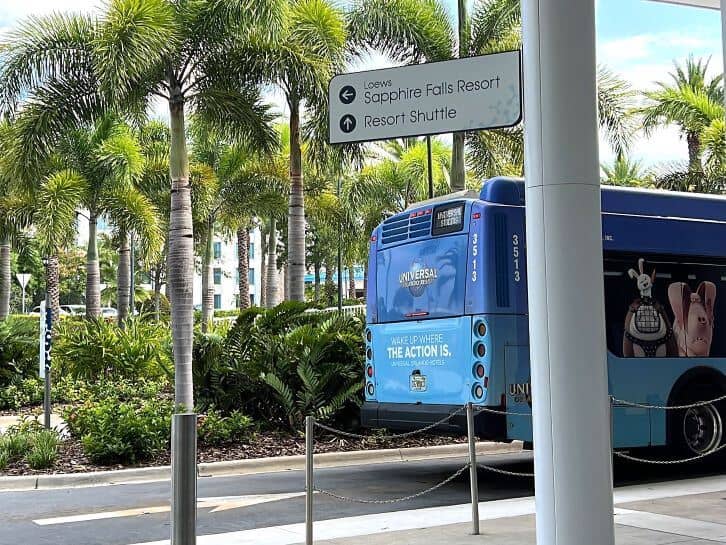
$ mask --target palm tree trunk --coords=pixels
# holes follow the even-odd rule
[[[53,324],[57,324],[60,316],[59,294],[60,290],[59,260],[58,256],[59,255],[55,254],[47,258],[46,273],[46,289],[52,310],[52,318]]]
[[[317,304],[320,300],[320,294],[321,272],[321,264],[318,262],[314,262],[314,300]]]
[[[154,310],[154,316],[157,323],[160,319],[161,299],[161,284],[162,268],[159,264],[154,270],[154,284],[153,288],[154,292],[153,298]]]
[[[214,223],[210,215],[207,221],[205,236],[205,245],[202,258],[203,261],[202,266],[202,311],[201,326],[202,332],[207,332],[212,321],[214,309],[214,294],[213,271],[212,263],[213,253]]]
[[[180,412],[194,411],[192,365],[192,355],[194,328],[193,317],[193,294],[194,258],[191,192],[188,155],[186,143],[184,112],[184,101],[178,84],[171,82],[172,97],[169,102],[171,135],[170,158],[171,192],[171,205],[169,233],[168,285],[172,303],[171,318],[174,363],[175,367],[175,402]]]
[[[289,261],[286,261],[283,266],[281,271],[282,275],[282,281],[283,291],[281,299],[282,301],[286,301],[290,300],[290,278],[289,269],[290,271]]]
[[[285,295],[287,299],[295,301],[304,301],[305,249],[305,228],[304,195],[302,165],[302,158],[300,134],[300,105],[298,99],[291,99],[290,104],[290,164],[291,184],[289,200],[288,239],[289,286],[291,290]]]
[[[250,235],[247,225],[244,224],[238,227],[237,232],[238,261],[239,287],[239,309],[245,309],[250,307],[250,300],[249,293],[250,289],[249,278],[249,245]]]
[[[334,280],[335,271],[331,265],[330,267],[330,261],[325,264],[326,273],[324,293],[325,297],[325,306],[332,306],[334,302],[334,298],[336,293],[336,288]]]
[[[266,267],[266,273],[267,279],[265,289],[265,308],[274,308],[279,302],[279,291],[278,287],[279,281],[279,277],[277,267],[277,241],[276,220],[271,217],[268,245],[267,247],[268,255]]]
[[[349,264],[348,270],[349,272],[349,289],[348,298],[352,299],[356,298],[355,273],[354,268],[355,268],[353,264]]]
[[[127,232],[123,231],[119,233],[120,240],[119,253],[119,262],[117,280],[117,317],[119,326],[122,326],[127,317],[129,312],[130,290],[130,273],[131,269],[130,254],[130,244]]]
[[[86,262],[86,288],[85,293],[86,315],[89,318],[98,318],[101,313],[100,274],[100,269],[98,257],[97,238],[97,214],[94,210],[89,213],[88,232],[88,240]]]
[[[266,306],[267,264],[267,257],[266,234],[261,231],[261,259],[260,282],[260,301],[258,302],[258,306],[262,307]]]
[[[12,279],[11,275],[10,260],[10,237],[4,236],[0,241],[0,321],[5,320],[9,314],[10,306],[11,284]]]
[[[465,161],[465,132],[457,132],[453,134],[451,171],[450,182],[452,191],[458,191],[466,189],[465,172],[466,172]],[[459,59],[468,56],[469,52],[469,24],[467,11],[466,0],[458,0],[458,11]]]
[[[689,163],[689,170],[692,172],[700,172],[703,170],[701,160],[701,150],[700,135],[696,132],[687,132],[686,137],[688,147]]]

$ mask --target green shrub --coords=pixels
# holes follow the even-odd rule
[[[254,426],[252,419],[238,411],[233,411],[230,415],[225,417],[219,412],[211,409],[207,414],[200,418],[198,429],[198,436],[200,443],[210,446],[220,446],[240,441],[248,437]]]
[[[90,380],[97,380],[102,377],[155,378],[167,376],[171,373],[171,354],[170,329],[162,324],[144,321],[138,318],[127,320],[124,329],[103,320],[86,320],[77,323],[65,322],[59,323],[54,346],[54,363],[63,375]]]
[[[5,470],[7,467],[10,461],[10,457],[8,452],[2,448],[2,446],[0,443],[0,471]]]
[[[104,400],[88,402],[81,406],[64,410],[64,416],[71,434],[81,438],[84,451],[94,462],[106,464],[113,463],[133,463],[147,459],[168,446],[170,436],[171,418],[174,403],[162,399],[119,401],[116,397]]]
[[[54,430],[48,430],[44,429],[35,433],[31,437],[31,447],[26,456],[26,460],[32,469],[45,469],[53,466],[57,458],[59,439],[58,433]]]
[[[293,429],[299,430],[305,415],[314,415],[321,419],[345,425],[355,420],[362,396],[364,350],[363,345],[363,320],[357,316],[340,316],[336,314],[307,313],[308,305],[288,302],[269,310],[253,308],[242,311],[223,343],[216,335],[197,336],[194,354],[195,387],[198,401],[203,408],[213,406],[225,413],[238,409],[257,420],[275,424],[281,422]]]
[[[37,377],[39,345],[39,319],[35,317],[20,317],[12,316],[0,323],[0,389],[25,378]]]
[[[19,374],[12,383],[4,387],[0,387],[0,410],[17,410],[22,407],[39,404],[43,401],[44,393],[44,384],[42,380],[36,377],[21,379]]]

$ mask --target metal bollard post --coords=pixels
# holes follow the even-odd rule
[[[193,413],[173,414],[172,421],[172,514],[172,534],[171,545],[196,545],[196,513],[197,491],[196,458],[196,433],[197,415]]]
[[[471,402],[468,402],[466,408],[468,441],[469,449],[470,477],[472,513],[472,531],[473,535],[479,535],[479,518],[478,501],[479,497],[478,490],[478,477],[476,455],[476,439],[474,431],[474,421],[473,406]]]
[[[313,471],[314,431],[314,417],[308,415],[305,420],[305,443],[306,447],[305,482],[305,509],[306,545],[313,545],[313,496],[314,490]]]

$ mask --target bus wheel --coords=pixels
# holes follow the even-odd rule
[[[708,404],[675,411],[673,434],[682,451],[691,455],[702,455],[710,452],[722,445],[724,437],[724,421],[722,417],[722,412],[715,404]],[[710,385],[699,385],[698,387],[690,388],[680,405],[686,405],[703,400],[713,399],[722,395],[719,390]]]

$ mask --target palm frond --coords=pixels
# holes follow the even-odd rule
[[[455,33],[445,8],[439,0],[356,0],[348,14],[349,22],[351,47],[355,53],[361,53],[365,47],[381,52],[397,62],[415,64],[425,61],[438,61],[452,58],[455,41]]]

